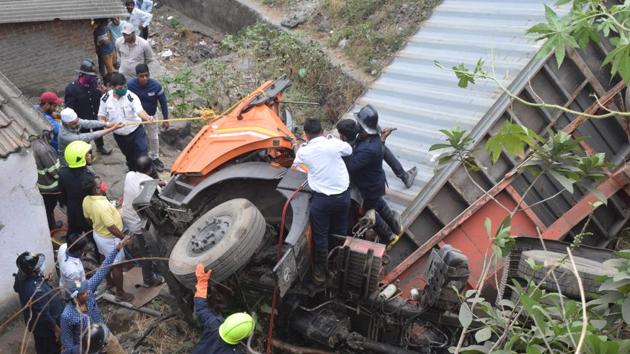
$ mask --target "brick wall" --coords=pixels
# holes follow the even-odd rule
[[[91,28],[89,20],[71,21],[57,21],[11,24],[0,24],[0,71],[6,75],[14,84],[28,96],[37,96],[45,90],[51,90],[62,93],[66,85],[76,77],[75,71],[84,58],[96,59]]]

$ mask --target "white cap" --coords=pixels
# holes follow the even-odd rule
[[[77,113],[71,108],[64,108],[60,113],[61,119],[63,123],[69,123],[74,121],[79,118],[78,117]]]
[[[135,32],[135,28],[134,25],[128,22],[123,23],[122,32],[124,34],[131,34]]]

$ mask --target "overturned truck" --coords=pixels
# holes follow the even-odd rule
[[[147,242],[154,256],[169,257],[168,265],[161,265],[169,286],[184,313],[191,314],[196,263],[201,263],[213,269],[214,289],[208,302],[218,310],[236,308],[262,314],[265,306],[272,305],[266,312],[277,314],[273,342],[291,346],[305,346],[337,351],[387,353],[430,352],[445,350],[458,327],[456,312],[459,304],[454,290],[460,290],[467,284],[469,271],[466,257],[456,249],[447,246],[432,252],[422,283],[403,294],[396,285],[383,283],[385,266],[394,266],[385,251],[386,246],[350,235],[338,235],[329,254],[330,278],[324,287],[314,288],[308,281],[312,257],[312,242],[308,219],[309,189],[306,183],[306,174],[290,169],[294,156],[293,145],[296,141],[290,111],[281,109],[283,93],[291,84],[287,79],[267,82],[238,104],[232,112],[206,125],[193,139],[173,165],[171,181],[161,190],[155,181],[146,182],[142,193],[134,202],[134,206],[147,220]],[[359,210],[359,198],[353,198],[353,209]]]

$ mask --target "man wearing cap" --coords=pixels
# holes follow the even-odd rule
[[[55,354],[59,353],[60,320],[63,307],[59,294],[49,283],[48,279],[44,275],[45,256],[41,254],[33,254],[29,252],[24,252],[18,256],[16,262],[19,272],[15,276],[14,291],[18,293],[21,306],[29,306],[23,313],[24,320],[29,331],[33,333],[37,354]]]
[[[99,119],[109,122],[124,122],[126,126],[115,131],[114,137],[121,151],[125,155],[127,166],[130,171],[136,171],[135,163],[140,156],[146,156],[148,152],[147,138],[145,128],[140,123],[145,122],[152,123],[154,118],[146,113],[138,96],[132,92],[128,91],[125,76],[119,73],[113,73],[111,81],[112,89],[105,94],[101,99],[101,103],[98,115]]]
[[[62,227],[64,223],[55,220],[54,210],[59,201],[61,194],[59,184],[59,176],[60,162],[57,153],[48,140],[49,136],[45,135],[31,141],[31,146],[35,160],[38,174],[37,177],[37,186],[41,195],[42,195],[46,212],[49,229],[51,230]]]
[[[206,272],[203,264],[197,264],[195,274],[197,279],[196,286],[196,291],[194,295],[194,309],[197,317],[203,326],[203,332],[199,341],[191,354],[204,354],[208,353],[221,354],[244,353],[238,346],[239,343],[250,336],[254,330],[255,323],[252,317],[248,314],[244,312],[235,313],[229,316],[224,321],[223,317],[212,312],[208,307],[207,301],[208,283],[212,273],[211,268]]]
[[[157,113],[158,102],[160,106],[163,119],[168,120],[169,115],[167,98],[161,85],[158,81],[151,78],[148,65],[144,64],[138,64],[135,69],[137,78],[129,80],[128,85],[129,90],[134,93],[139,97],[145,112],[153,116]],[[149,149],[148,154],[158,172],[162,172],[165,168],[163,163],[159,158],[159,126],[152,124],[146,126]],[[168,122],[163,122],[161,128],[168,129]]]
[[[90,120],[80,119],[75,111],[71,108],[65,108],[60,113],[62,123],[62,127],[60,132],[58,145],[59,147],[61,164],[65,166],[67,164],[63,156],[65,149],[71,142],[79,140],[90,143],[91,141],[100,139],[102,142],[102,137],[124,126],[124,122],[104,122],[100,120]],[[94,129],[94,131],[90,133],[90,129]]]
[[[84,218],[82,207],[83,200],[86,195],[81,187],[96,175],[87,167],[93,163],[92,162],[91,144],[78,140],[69,144],[64,151],[64,155],[67,165],[61,167],[59,174],[60,178],[59,182],[62,198],[61,196],[62,204],[66,204],[66,208],[68,223],[68,233],[83,233],[92,229]]]
[[[95,293],[96,289],[109,272],[112,264],[116,258],[119,252],[128,242],[129,238],[125,238],[108,255],[100,267],[90,279],[86,280],[73,282],[65,289],[71,299],[66,305],[61,315],[61,334],[62,354],[70,354],[81,353],[82,337],[88,335],[91,324],[98,324],[104,327],[107,333],[107,353],[112,354],[125,353],[125,352],[116,338],[107,328],[104,322],[96,302]]]
[[[151,0],[125,0],[125,6],[129,14],[127,22],[131,23],[134,27],[135,33],[145,39],[148,39],[148,27],[153,17],[151,13],[152,8],[153,4]],[[142,6],[135,6],[139,3]]]
[[[127,78],[135,78],[136,76],[135,69],[138,64],[151,64],[154,60],[154,56],[153,51],[148,41],[136,35],[134,25],[128,22],[123,25],[123,37],[116,40],[115,46],[118,54],[118,58],[120,62],[119,72]]]
[[[34,108],[41,112],[43,115],[52,126],[52,130],[50,133],[50,137],[49,141],[51,145],[57,153],[59,153],[58,144],[58,136],[60,128],[60,124],[55,118],[55,112],[60,104],[61,104],[65,101],[58,97],[55,93],[50,91],[47,91],[40,94],[39,105],[35,105]]]
[[[79,117],[84,120],[96,121],[100,103],[100,98],[103,93],[99,90],[99,86],[94,62],[89,59],[85,59],[81,64],[79,70],[77,70],[78,78],[65,87],[65,106],[74,110]],[[104,142],[102,137],[94,137],[98,153],[105,155],[109,155],[112,150],[105,147]],[[104,126],[97,123],[81,127],[83,133],[99,130]]]
[[[353,147],[352,155],[345,159],[346,164],[352,182],[357,186],[363,199],[363,208],[369,221],[374,225],[374,229],[377,233],[388,246],[388,250],[397,243],[403,231],[397,213],[392,210],[384,199],[386,180],[383,168],[384,146],[379,135],[381,130],[378,124],[378,114],[372,106],[366,105],[354,116],[360,128],[356,143]]]

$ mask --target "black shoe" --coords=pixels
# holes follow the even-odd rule
[[[162,161],[158,158],[153,160],[152,160],[154,167],[157,172],[163,172],[165,169],[165,167]]]
[[[112,153],[112,149],[108,149],[103,145],[97,147],[97,152],[101,154],[102,155],[110,155]]]
[[[405,172],[401,177],[400,175],[400,177],[404,184],[406,188],[410,188],[413,184],[414,181],[417,174],[417,169],[414,165],[414,167]]]

